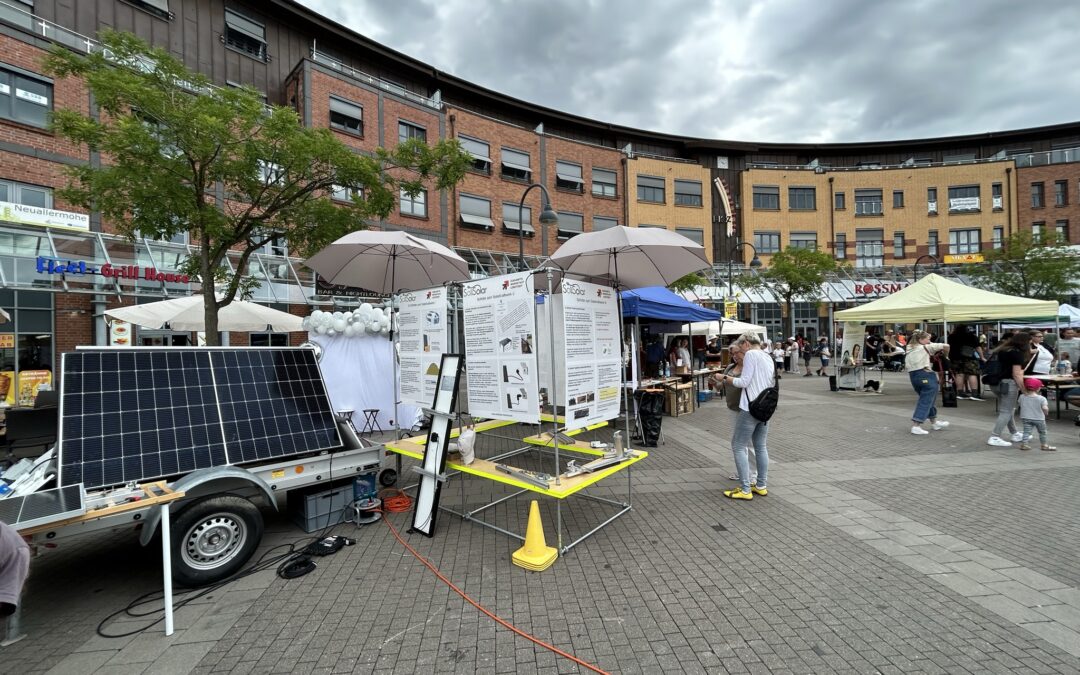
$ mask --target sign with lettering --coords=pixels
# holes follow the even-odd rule
[[[976,253],[974,254],[948,255],[944,255],[944,264],[979,263],[984,262],[984,256],[980,253]]]
[[[36,270],[38,274],[51,275],[72,275],[76,276],[99,275],[108,278],[125,279],[177,283],[190,283],[192,279],[188,275],[177,272],[162,272],[153,267],[132,265],[115,266],[107,263],[99,267],[94,264],[84,261],[62,260],[39,256],[37,259]]]
[[[7,202],[0,202],[0,220],[27,225],[50,227],[59,227],[90,231],[89,215]]]

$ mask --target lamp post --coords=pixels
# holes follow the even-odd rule
[[[917,258],[915,262],[913,271],[914,281],[918,281],[918,269],[920,262],[924,259],[932,259],[935,264],[940,264],[940,260],[936,256],[929,254],[923,254]]]
[[[546,240],[548,224],[558,224],[558,216],[551,208],[550,195],[544,186],[538,183],[531,183],[525,190],[519,203],[519,218],[518,222],[519,236],[519,263],[521,271],[527,269],[524,259],[524,231],[523,212],[524,202],[530,191],[534,188],[540,188],[543,197],[542,202],[542,210],[538,221],[544,226],[542,233],[545,242]]]
[[[741,242],[734,245],[729,251],[728,268],[728,298],[732,297],[733,293],[732,272],[732,259],[735,254],[741,247],[746,246],[752,250],[753,256],[749,264],[749,268],[756,269],[762,267],[763,264],[759,257],[755,246],[748,242]]]

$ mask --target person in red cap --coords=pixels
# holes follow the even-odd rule
[[[1053,451],[1057,448],[1048,444],[1046,417],[1048,413],[1048,406],[1047,399],[1039,393],[1044,386],[1042,381],[1036,378],[1031,377],[1023,379],[1025,392],[1020,398],[1020,417],[1023,424],[1022,438],[1019,448],[1023,450],[1031,450],[1029,443],[1034,428],[1038,430],[1042,451]]]

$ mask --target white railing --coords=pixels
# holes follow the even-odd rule
[[[440,100],[423,96],[410,91],[401,85],[377,77],[343,64],[340,60],[319,52],[313,47],[310,53],[314,61],[346,74],[351,77],[401,97],[431,108],[435,110],[442,110],[443,105]]]

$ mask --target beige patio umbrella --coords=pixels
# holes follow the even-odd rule
[[[106,310],[105,315],[147,328],[155,329],[168,328],[180,331],[205,331],[205,312],[203,295],[193,296]],[[218,311],[219,331],[261,331],[290,332],[301,331],[302,318],[285,312],[252,302],[236,300]]]

